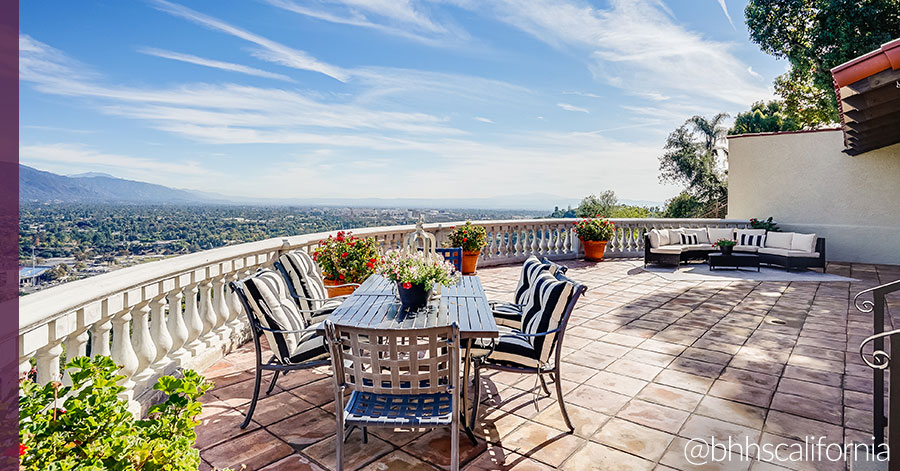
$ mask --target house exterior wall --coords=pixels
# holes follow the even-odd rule
[[[839,129],[808,132],[735,136],[729,139],[728,218],[765,218],[772,216],[784,230],[817,234],[826,238],[826,256],[829,261],[900,264],[900,144],[887,147],[852,157],[843,153],[843,134]]]

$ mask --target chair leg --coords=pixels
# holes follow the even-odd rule
[[[368,438],[367,427],[362,427],[362,442],[365,444],[369,443],[368,442]]]
[[[542,374],[538,373],[538,377],[543,390],[548,397],[551,395],[545,380]]]
[[[459,426],[459,414],[453,414],[454,418],[451,423],[451,429],[450,433],[451,437],[451,452],[450,471],[459,471],[459,437],[460,433]]]
[[[240,426],[241,429],[245,429],[250,422],[256,406],[257,404],[261,383],[262,369],[257,365],[254,389],[253,394],[252,400],[244,421]]]
[[[480,400],[481,383],[480,372],[480,365],[476,363],[474,366],[475,367],[474,378],[474,397],[473,401],[472,414],[469,420],[469,429],[474,431],[477,418]]]
[[[559,381],[560,377],[558,370],[554,376],[557,380],[555,381],[557,396],[557,400],[559,404],[564,420],[566,424],[569,429],[570,433],[574,432],[574,426],[573,426],[566,409],[563,397],[561,381]]]
[[[342,415],[341,411],[338,411],[337,418],[337,427],[338,433],[335,440],[336,444],[336,471],[343,471],[344,468],[343,463],[343,454],[344,440],[340,439],[340,437],[343,433],[343,426]]]
[[[280,373],[280,371],[275,371],[273,378],[266,392],[266,395],[270,395],[274,388]]]

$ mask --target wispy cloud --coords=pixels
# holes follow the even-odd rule
[[[23,145],[19,147],[20,160],[25,163],[43,162],[47,163],[75,165],[83,167],[125,170],[142,170],[172,174],[201,175],[210,175],[210,169],[195,162],[186,162],[176,163],[147,158],[135,157],[127,155],[103,153],[80,144],[56,143],[47,144]]]
[[[589,113],[589,110],[586,109],[581,107],[575,106],[571,104],[565,103],[557,103],[557,106],[562,109],[567,111],[576,112]]]
[[[491,15],[555,47],[585,52],[594,77],[611,85],[633,92],[657,90],[664,94],[685,93],[697,99],[704,97],[743,106],[771,95],[770,90],[745,75],[747,66],[732,53],[733,44],[712,40],[677,23],[661,2],[650,0],[610,0],[608,8],[599,9],[571,0],[504,0],[491,3],[489,8],[480,3],[470,7],[474,10]]]
[[[473,117],[474,120],[479,121],[485,123],[491,124],[495,124],[494,121],[488,118],[480,116]]]
[[[732,28],[736,30],[736,28],[732,19],[728,11],[727,5],[725,0],[717,0],[730,25],[732,26]]]
[[[273,6],[301,15],[327,22],[371,29],[384,33],[420,42],[431,46],[444,47],[456,42],[467,40],[469,35],[459,28],[440,24],[435,22],[408,1],[371,1],[339,0],[326,4],[322,2],[305,2],[301,4],[291,0],[263,0]]]
[[[181,5],[163,0],[152,0],[159,10],[188,20],[214,30],[222,32],[258,45],[260,48],[254,51],[253,55],[261,59],[296,69],[305,70],[321,73],[341,81],[345,81],[347,77],[345,72],[339,67],[319,61],[304,51],[298,50],[227,23],[211,16],[196,11]]]
[[[566,95],[575,95],[592,98],[603,98],[602,96],[594,93],[579,91],[563,91],[562,93]]]
[[[286,75],[266,71],[248,66],[227,62],[203,58],[194,55],[153,48],[146,47],[139,49],[141,53],[158,57],[212,68],[240,73],[255,76],[291,82],[295,81]]]

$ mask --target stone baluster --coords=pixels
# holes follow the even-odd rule
[[[132,313],[127,309],[112,318],[112,340],[111,357],[120,368],[119,373],[126,377],[121,385],[126,388],[125,394],[129,394],[134,383],[132,378],[139,366],[139,360],[133,347],[130,332]]]
[[[90,331],[91,343],[91,350],[90,354],[92,357],[97,355],[110,356],[110,332],[112,328],[112,324],[110,320],[106,318],[103,318],[92,326]]]
[[[486,260],[497,258],[497,243],[496,238],[497,234],[495,226],[485,226],[487,239],[486,241],[488,245],[484,248],[484,256]]]
[[[84,356],[87,354],[87,345],[89,338],[87,327],[82,327],[80,330],[69,335],[66,340],[66,346],[65,350],[66,356],[65,364],[77,357]],[[68,374],[64,374],[62,378],[63,385],[72,385],[71,379]],[[83,317],[83,312],[79,312],[79,318]]]
[[[41,384],[46,384],[60,379],[60,356],[64,352],[59,339],[41,348],[36,352],[37,372],[37,381]]]
[[[150,309],[148,301],[143,301],[132,308],[133,323],[132,330],[132,341],[135,353],[138,359],[138,367],[135,376],[135,381],[139,383],[148,379],[153,374],[153,370],[149,366],[155,361],[157,352],[150,329],[149,319],[150,315]]]
[[[227,323],[230,317],[230,308],[227,301],[226,282],[226,273],[221,273],[212,280],[212,291],[214,310],[216,314],[216,326],[215,333],[221,339],[226,339],[229,335]],[[218,271],[223,272],[225,267],[221,263]]]
[[[200,340],[210,345],[214,340],[215,334],[213,332],[216,326],[217,318],[212,298],[212,283],[210,279],[206,278],[201,282],[199,295],[200,301],[200,317],[203,323],[203,327]]]
[[[187,329],[188,335],[186,342],[186,347],[192,354],[196,356],[202,347],[202,343],[200,340],[204,327],[202,318],[200,314],[198,299],[199,291],[199,283],[193,280],[192,274],[192,282],[184,288],[185,306],[185,324]]]
[[[538,230],[537,226],[533,225],[530,229],[531,236],[530,245],[530,254],[538,255],[540,241],[539,240]]]
[[[176,288],[167,294],[168,309],[167,326],[168,332],[172,342],[169,356],[176,366],[182,365],[187,359],[188,355],[188,351],[184,348],[187,344],[189,337],[189,332],[184,317],[182,307],[183,294],[181,288]]]
[[[156,354],[151,364],[151,368],[156,373],[165,373],[170,360],[168,357],[172,349],[174,342],[169,332],[166,316],[166,306],[167,302],[162,283],[160,283],[160,294],[150,301],[150,330],[153,342],[156,349]]]

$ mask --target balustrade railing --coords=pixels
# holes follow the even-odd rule
[[[873,369],[873,455],[882,454],[890,457],[890,450],[900,450],[900,433],[889,429],[896,424],[900,424],[900,372],[895,371],[900,365],[900,359],[890,357],[900,352],[900,329],[884,332],[885,316],[887,312],[887,294],[900,291],[900,280],[867,289],[858,293],[854,299],[855,306],[860,312],[873,314],[873,335],[865,339],[859,347],[860,355],[865,363]],[[887,391],[889,396],[887,417],[885,413],[885,370],[892,370]],[[900,459],[889,461],[888,471],[900,471]],[[866,356],[866,350],[871,343],[871,361]],[[867,294],[872,294],[872,301],[862,298]],[[886,427],[889,440],[886,449],[885,444]],[[889,349],[885,349],[885,338],[889,341]]]
[[[247,339],[246,321],[234,296],[226,288],[229,281],[245,277],[261,267],[270,266],[282,251],[312,250],[319,242],[333,233],[316,233],[261,241],[220,248],[130,267],[51,288],[20,299],[19,357],[20,373],[31,369],[34,358],[39,382],[69,381],[60,375],[60,362],[81,355],[109,355],[120,365],[125,376],[126,396],[136,410],[158,377],[184,367],[203,369]],[[521,262],[531,254],[556,260],[578,258],[583,251],[573,229],[574,219],[537,219],[531,220],[480,221],[474,223],[487,229],[488,244],[483,250],[479,267]],[[747,227],[747,220],[699,219],[617,219],[615,236],[607,245],[607,257],[642,256],[643,234],[653,228],[700,227]],[[375,237],[383,251],[398,248],[415,225],[355,229],[354,235]],[[435,235],[439,244],[446,241],[452,228],[461,223],[425,224],[425,229]]]

